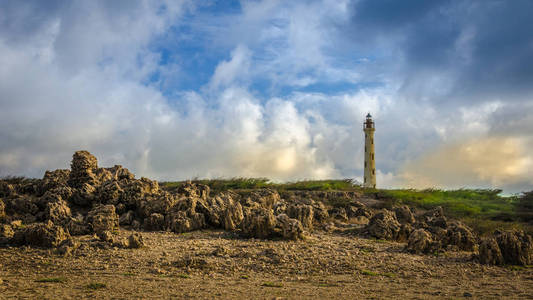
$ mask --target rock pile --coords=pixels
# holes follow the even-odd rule
[[[533,239],[522,231],[507,231],[503,232],[497,231],[494,236],[483,240],[480,245],[479,250],[479,261],[483,264],[488,264],[499,265],[503,264],[524,265],[529,265],[533,263]]]
[[[258,190],[244,196],[231,192],[223,192],[211,197],[209,187],[201,184],[185,183],[172,193],[161,189],[157,182],[146,178],[136,179],[133,174],[121,166],[117,165],[111,168],[99,168],[96,157],[86,151],[77,151],[73,156],[70,170],[47,171],[42,179],[22,181],[13,184],[0,180],[0,244],[30,245],[44,247],[58,247],[72,235],[97,234],[101,240],[111,242],[112,238],[111,233],[124,226],[139,230],[166,230],[180,233],[205,228],[222,228],[229,231],[234,231],[248,237],[263,238],[279,237],[290,239],[303,239],[305,230],[311,230],[314,220],[313,205],[319,209],[320,215],[316,218],[324,218],[325,208],[311,200],[309,204],[301,203],[288,203],[274,190]],[[142,243],[134,236],[128,241],[133,248]],[[22,228],[11,226],[12,221],[29,225]]]

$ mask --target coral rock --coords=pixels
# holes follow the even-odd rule
[[[408,240],[408,244],[406,250],[412,253],[427,253],[431,251],[432,246],[433,242],[430,233],[423,229],[417,229],[411,233]]]
[[[275,232],[276,220],[271,209],[267,209],[262,207],[256,208],[246,208],[244,211],[244,219],[241,226],[242,231],[245,236],[259,238],[267,238],[272,236]]]
[[[119,228],[119,223],[118,216],[115,212],[115,207],[112,205],[99,205],[91,210],[88,214],[86,219],[87,223],[91,226],[92,230],[96,233],[103,231],[113,231]]]
[[[484,264],[497,265],[502,265],[504,262],[504,260],[500,249],[498,243],[495,238],[489,238],[484,240],[480,243],[479,250],[479,259],[480,263]]]
[[[415,223],[415,219],[413,214],[410,208],[409,207],[404,205],[405,206],[398,207],[394,209],[394,211],[396,215],[397,220],[402,224],[413,224]]]
[[[55,225],[50,221],[46,223],[39,223],[28,225],[27,227],[17,230],[14,235],[12,240],[15,244],[20,245],[26,245],[44,247],[50,248],[59,246],[61,242],[70,237],[69,233],[64,231],[62,227]]]
[[[286,239],[295,240],[304,239],[304,232],[303,227],[299,220],[294,219],[290,218],[285,214],[281,214],[276,217],[277,226],[281,228],[281,233],[282,237]]]
[[[294,204],[288,206],[286,213],[289,217],[297,220],[300,221],[301,225],[307,228],[312,228],[313,226],[313,214],[314,216],[313,208],[312,206],[304,204]]]
[[[501,232],[496,235],[496,239],[498,243],[501,253],[506,264],[523,265],[528,265],[533,263],[533,244],[532,237],[522,231],[507,231],[505,232]]]
[[[396,239],[401,228],[400,222],[399,224],[394,213],[388,210],[384,210],[371,218],[369,223],[366,228],[366,232],[370,235],[376,238],[392,240]]]
[[[154,231],[163,230],[165,226],[165,217],[161,214],[157,213],[153,213],[148,217],[144,219],[144,221],[143,226],[145,230],[152,230]]]

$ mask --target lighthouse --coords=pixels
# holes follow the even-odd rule
[[[365,134],[365,149],[364,172],[364,182],[363,186],[367,188],[376,188],[375,162],[374,139],[375,126],[371,116],[369,112],[363,125],[363,129]]]

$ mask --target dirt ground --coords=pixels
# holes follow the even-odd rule
[[[146,247],[138,249],[118,249],[99,244],[93,236],[75,237],[82,245],[71,255],[66,257],[56,254],[51,250],[28,248],[0,248],[0,299],[75,299],[84,298],[107,299],[149,299],[189,298],[210,299],[216,298],[253,299],[396,299],[403,298],[424,299],[433,298],[454,299],[468,297],[476,299],[507,298],[533,299],[533,268],[483,266],[471,260],[472,252],[448,252],[439,256],[409,254],[402,251],[404,244],[355,237],[347,234],[315,232],[305,241],[241,239],[233,234],[222,231],[205,230],[182,234],[162,232],[142,232]],[[126,237],[131,231],[121,230],[118,237]]]

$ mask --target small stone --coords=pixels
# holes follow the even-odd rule
[[[468,292],[464,292],[463,295],[465,297],[473,297],[473,295],[472,294]]]
[[[130,235],[128,239],[128,248],[140,248],[145,245],[144,244],[142,236],[138,233],[133,233],[135,234]]]

